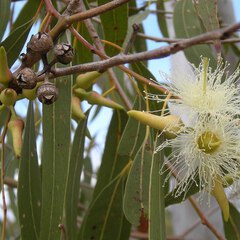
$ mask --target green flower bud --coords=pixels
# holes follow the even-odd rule
[[[179,132],[182,124],[180,118],[174,115],[170,115],[162,117],[163,116],[159,116],[145,112],[134,110],[130,110],[132,111],[128,111],[127,113],[129,116],[134,118],[143,124],[147,125],[151,127],[159,130],[164,131],[165,136],[170,139],[171,138],[175,138],[177,133]]]
[[[91,72],[86,72],[88,73],[78,75],[78,78],[77,76],[75,87],[78,88],[87,89],[96,81],[98,77],[102,75],[102,73],[100,73],[97,71],[93,71]]]
[[[75,89],[74,92],[81,100],[87,100],[89,104],[95,105],[93,104],[95,104],[108,107],[110,108],[119,109],[123,110],[123,107],[119,104],[110,99],[106,98],[94,91],[88,92],[87,93],[84,89],[78,88],[79,89]]]
[[[8,124],[8,128],[10,131],[12,135],[13,146],[14,152],[17,158],[19,158],[21,154],[22,146],[22,135],[24,127],[24,121],[22,119],[15,117],[10,120]]]
[[[72,117],[75,121],[79,121],[81,119],[86,119],[86,117],[81,108],[80,101],[78,98],[79,97],[73,96],[71,101],[72,103],[71,109],[72,111]]]
[[[17,98],[17,94],[16,91],[10,88],[7,88],[3,90],[0,94],[0,100],[2,103],[3,104],[6,106],[10,106],[15,104]]]
[[[12,78],[12,74],[8,66],[7,55],[4,47],[2,45],[0,48],[0,83],[5,84],[3,85],[7,85],[10,81]]]

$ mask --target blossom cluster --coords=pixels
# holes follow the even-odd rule
[[[190,65],[192,71],[180,76],[177,72],[173,72],[172,76],[167,78],[171,80],[167,88],[173,96],[168,102],[170,111],[177,113],[184,123],[180,131],[174,138],[167,140],[155,150],[158,151],[166,147],[171,147],[172,151],[167,160],[171,167],[170,173],[168,174],[167,179],[171,176],[172,172],[177,172],[176,195],[186,194],[193,183],[198,186],[201,192],[213,193],[214,187],[219,183],[223,186],[228,186],[230,183],[235,182],[239,179],[240,161],[240,130],[239,125],[240,121],[239,117],[240,113],[240,88],[236,83],[238,79],[240,71],[238,67],[230,76],[227,71],[228,65],[220,62],[215,70],[210,67],[208,59],[203,58],[198,68],[194,66]],[[153,95],[148,95],[148,98],[160,101],[164,101],[161,96]]]

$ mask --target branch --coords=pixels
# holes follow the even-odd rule
[[[61,69],[57,68],[53,77],[57,77],[61,76],[90,71],[96,71],[123,64],[153,59],[163,58],[194,45],[207,41],[219,39],[225,39],[238,29],[240,28],[240,23],[236,23],[228,27],[218,30],[202,34],[192,38],[187,39],[173,43],[168,46],[161,47],[154,50],[138,53],[126,55],[120,54],[111,58],[97,62],[91,63],[87,63],[85,64],[62,68]]]
[[[100,6],[83,12],[75,14],[71,16],[66,20],[68,24],[71,24],[75,22],[80,21],[96,16],[100,14],[118,7],[130,1],[131,0],[115,0],[108,3],[104,4]]]

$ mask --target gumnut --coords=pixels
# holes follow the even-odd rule
[[[23,89],[31,89],[35,88],[35,87],[37,83],[37,76],[35,72],[30,68],[25,68],[21,70],[17,76],[16,80],[18,85]]]
[[[4,84],[5,86],[9,83],[12,78],[13,77],[11,72],[8,66],[7,55],[4,47],[2,45],[0,48],[0,83]]]
[[[5,88],[7,89],[2,90],[0,94],[0,100],[5,106],[9,106],[14,105],[17,99],[17,94],[15,90],[10,88]]]
[[[49,105],[53,103],[57,100],[58,96],[58,90],[54,84],[50,82],[43,82],[37,89],[36,93],[38,98],[41,103]]]
[[[10,131],[12,135],[13,146],[14,152],[17,158],[19,158],[21,156],[22,144],[22,137],[24,126],[24,122],[21,118],[15,117],[14,117],[9,121],[8,126],[8,128]]]
[[[62,44],[57,44],[54,48],[54,52],[55,56],[58,61],[59,62],[63,64],[69,64],[72,60],[74,55],[72,46],[70,44],[66,43],[60,43]]]
[[[147,112],[134,110],[131,110],[126,113],[131,117],[132,117],[137,120],[141,123],[147,125],[151,127],[159,130],[164,131],[165,136],[170,139],[173,138],[175,138],[177,133],[180,131],[182,124],[180,118],[174,115],[162,116],[158,116]]]
[[[219,177],[216,177],[214,182],[214,186],[211,193],[215,198],[219,205],[222,211],[224,220],[227,222],[229,219],[229,203],[225,192],[224,189],[222,182],[221,182]]]
[[[76,85],[75,83],[76,88],[88,89],[97,79],[99,77],[103,74],[97,71],[93,71],[91,72],[86,72],[88,73],[78,75],[76,79]]]
[[[79,121],[81,119],[86,119],[86,117],[84,113],[81,108],[81,103],[78,97],[74,96],[73,95],[71,101],[72,105],[72,109],[71,107],[72,113],[72,117],[75,121]]]
[[[33,35],[32,36],[30,40],[27,45],[27,51],[33,52],[41,54],[46,54],[53,46],[53,42],[52,38],[47,34],[49,33],[43,32],[38,32],[37,34]]]
[[[106,98],[94,91],[87,92],[83,89],[79,88],[75,89],[74,88],[74,92],[80,99],[84,100],[87,100],[89,104],[95,105],[93,104],[95,104],[108,107],[110,108],[119,109],[123,110],[123,107],[119,104],[110,99]]]

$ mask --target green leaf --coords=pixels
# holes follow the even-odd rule
[[[10,15],[10,10],[11,2],[10,0],[6,0],[4,1],[0,1],[0,20],[1,18],[0,25],[0,42],[5,32],[7,25],[9,21]]]
[[[124,213],[128,221],[135,226],[138,226],[140,222],[140,219],[143,209],[145,214],[148,214],[149,196],[149,190],[148,192],[149,187],[150,173],[152,153],[144,144],[139,150],[135,158],[127,179],[125,190],[124,200],[123,207]]]
[[[187,192],[182,192],[180,195],[176,196],[177,189],[174,190],[166,195],[165,199],[165,203],[166,207],[170,205],[180,203],[189,197],[198,192],[199,192],[199,186],[196,186],[196,182],[198,182],[198,180],[194,180],[190,183],[191,187],[190,187]]]
[[[106,186],[103,190],[93,202],[90,207],[88,213],[87,218],[85,223],[85,227],[82,235],[82,239],[95,239],[100,240],[111,239],[114,235],[114,239],[119,240],[125,240],[120,237],[123,214],[121,214],[124,182],[123,176],[119,176],[114,179],[110,184]],[[129,235],[125,238],[128,239]]]
[[[68,237],[70,239],[76,239],[77,233],[77,205],[79,197],[79,194],[80,180],[83,164],[84,145],[85,135],[87,120],[81,120],[78,124],[78,126],[75,132],[72,148],[69,166],[68,178],[67,187],[66,194],[67,192],[66,205],[66,222]]]
[[[109,127],[107,136],[106,138],[105,147],[100,168],[98,172],[98,178],[96,186],[95,186],[93,198],[97,197],[97,196],[102,190],[113,178],[110,174],[113,170],[117,164],[116,160],[114,161],[117,157],[117,149],[120,139],[116,136],[121,136],[123,132],[125,125],[126,125],[127,117],[126,113],[125,113],[121,111],[114,111],[111,122]],[[121,169],[117,170],[120,171]]]
[[[164,163],[164,155],[162,151],[160,151],[157,153],[152,155],[151,168],[150,172],[149,195],[149,240],[164,240],[166,239],[165,226],[165,214],[164,193],[165,189],[164,191],[163,185],[164,181],[163,177],[159,172],[162,167]],[[155,143],[159,145],[163,141],[163,137],[161,136],[159,140],[157,135],[157,137]],[[153,148],[156,149],[156,147]]]
[[[107,40],[116,44],[120,46],[122,46],[124,40],[127,33],[128,23],[128,4],[124,4],[124,5],[107,12],[100,15],[101,21],[103,27],[105,38],[105,40]],[[104,49],[106,49],[106,52],[110,57],[119,53],[119,50],[111,46],[108,46]],[[110,2],[107,0],[98,0],[98,5],[100,5]]]
[[[43,145],[42,168],[42,212],[41,225],[40,240],[45,240],[60,239],[61,232],[58,228],[59,224],[63,223],[63,214],[65,203],[66,191],[66,187],[69,171],[69,164],[70,132],[71,106],[72,76],[66,76],[57,79],[56,84],[59,91],[59,98],[53,105],[43,105]]]
[[[157,14],[158,24],[160,29],[163,36],[165,37],[169,37],[167,25],[166,18],[166,14],[164,13],[159,13]],[[164,0],[161,0],[157,1],[157,10],[164,11],[165,11]]]
[[[145,132],[145,127],[141,126],[140,123],[132,118],[129,118],[119,143],[119,135],[122,131],[126,117],[125,113],[121,112],[115,112],[112,119],[107,138],[101,166],[99,171],[97,183],[94,192],[93,201],[91,204],[83,223],[79,239],[85,240],[90,238],[92,233],[98,239],[111,239],[114,233],[114,239],[123,240],[128,239],[129,235],[122,232],[121,227],[124,226],[124,229],[130,229],[129,225],[126,221],[122,210],[123,192],[124,181],[118,177],[123,170],[135,156],[142,144]],[[143,109],[143,101],[139,96],[134,106],[135,109]],[[121,238],[125,236],[125,239]]]
[[[181,0],[175,4],[174,13],[174,25],[175,33],[177,38],[190,38],[198,35],[204,33],[203,29],[202,28],[201,23],[195,10],[192,0]],[[186,56],[189,61],[197,66],[200,64],[201,60],[200,56],[206,57],[210,59],[211,59],[210,64],[214,69],[216,66],[216,61],[212,53],[210,46],[206,45],[197,45],[184,50],[184,52]]]
[[[19,14],[13,25],[11,34],[3,41],[0,45],[5,47],[7,54],[9,67],[10,66],[17,60],[25,43],[31,28],[34,22],[34,17],[38,8],[40,1],[38,0],[36,1],[27,1],[23,8]]]
[[[219,29],[219,24],[217,6],[217,0],[205,0],[197,1],[199,0],[194,0],[193,2],[196,9],[196,11],[206,31],[211,31]]]
[[[18,179],[18,202],[19,220],[21,228],[21,239],[39,239],[40,226],[41,210],[41,182],[40,169],[38,165],[38,159],[36,150],[35,127],[34,116],[34,112],[32,102],[29,103],[26,126],[23,143],[22,154],[20,161],[20,165]]]
[[[128,24],[128,28],[126,37],[123,44],[123,48],[125,49],[131,37],[133,32],[133,27],[132,29],[133,24],[140,24],[144,21],[143,20],[147,18],[150,13],[150,10],[147,10],[137,14],[130,17],[129,16]]]
[[[230,203],[229,202],[230,212],[230,218],[228,222],[225,222],[223,218],[224,228],[225,236],[227,240],[239,240],[240,238],[240,214],[236,207],[234,207],[234,205]]]
[[[0,43],[0,46],[4,46],[4,49],[5,47],[7,54],[9,67],[10,66],[17,60],[24,45],[31,28],[33,24],[33,22],[34,21],[30,20],[14,30],[4,41]]]

